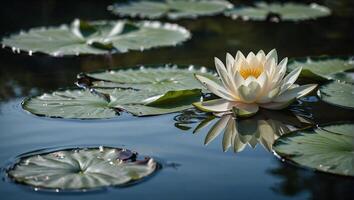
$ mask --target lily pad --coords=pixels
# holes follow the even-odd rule
[[[205,68],[195,69],[192,65],[188,69],[184,69],[183,66],[171,65],[153,65],[145,67],[127,69],[110,70],[102,72],[98,72],[83,74],[79,75],[79,84],[83,83],[94,88],[130,88],[138,90],[145,90],[162,94],[168,91],[199,89],[205,90],[203,86],[195,79],[194,74],[199,74],[207,77],[213,80],[218,81],[216,76],[209,72],[207,72]],[[84,79],[89,78],[90,80]]]
[[[330,104],[331,104],[342,107],[352,109],[354,109],[354,85],[349,83],[345,83],[334,81],[331,82],[320,87],[319,91],[319,95],[321,99],[322,100]]]
[[[8,176],[16,182],[32,186],[38,189],[72,190],[76,191],[111,186],[124,186],[142,179],[151,175],[157,170],[157,164],[153,159],[149,158],[142,160],[137,160],[137,153],[125,149],[106,147],[101,147],[97,148],[87,148],[67,149],[34,155],[30,155],[22,158],[13,166],[7,172]]]
[[[135,1],[128,3],[119,3],[109,6],[108,9],[112,11],[115,15],[124,16],[146,18],[152,19],[164,17],[171,19],[189,18],[193,18],[199,16],[208,16],[217,14],[223,12],[224,10],[232,8],[234,6],[226,0],[168,0],[160,1],[142,0],[140,1]]]
[[[353,57],[308,57],[308,58],[292,60],[288,66],[288,70],[291,71],[295,69],[300,66],[303,68],[301,74],[301,76],[318,80],[340,80],[352,82],[354,79],[345,73],[345,71],[352,70],[354,69],[354,62]]]
[[[126,52],[130,50],[142,50],[160,46],[172,46],[182,42],[190,38],[190,33],[185,29],[175,24],[162,23],[150,21],[132,22],[123,20],[113,21],[100,21],[88,22],[76,20],[70,25],[64,25],[57,27],[51,27],[33,28],[26,32],[22,32],[2,39],[3,46],[11,47],[15,52],[21,50],[26,51],[31,55],[35,52],[39,52],[49,54],[53,56],[73,55],[86,54],[103,54],[121,52]]]
[[[144,91],[114,89],[88,90],[73,89],[73,90],[56,91],[49,94],[46,93],[36,97],[26,99],[23,103],[23,108],[33,114],[50,117],[56,117],[70,119],[97,119],[112,118],[118,115],[121,111],[125,110],[137,116],[156,115],[165,114],[180,111],[192,107],[192,103],[196,101],[200,98],[201,94],[200,89],[192,90],[170,91],[163,94]]]
[[[254,7],[247,7],[249,6],[235,8],[227,11],[225,11],[225,15],[234,18],[241,18],[245,20],[250,20],[248,19],[259,21],[268,20],[278,22],[279,20],[286,21],[297,21],[313,19],[330,15],[331,13],[330,9],[324,6],[319,5],[315,3],[309,5],[296,3],[282,3],[284,4],[276,3],[270,3],[260,2],[256,3]]]
[[[354,176],[354,124],[350,123],[340,123],[342,124],[329,125],[314,129],[310,129],[297,131],[291,134],[280,137],[276,142],[273,147],[276,153],[280,155],[281,157],[300,165],[306,167],[320,171],[339,175]]]

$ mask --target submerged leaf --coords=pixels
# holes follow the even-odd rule
[[[11,168],[7,172],[9,176],[17,182],[43,189],[80,190],[91,189],[110,186],[124,186],[125,184],[140,180],[154,173],[157,168],[157,164],[153,159],[149,158],[143,162],[135,159],[137,154],[128,150],[101,146],[98,148],[88,148],[66,149],[58,151],[27,156],[22,158]],[[123,157],[126,159],[121,159]]]
[[[320,87],[319,92],[320,99],[326,102],[337,106],[341,106],[341,107],[354,109],[354,85],[349,83],[343,83],[335,81],[333,81]]]
[[[277,153],[282,157],[298,164],[302,166],[328,173],[349,176],[354,176],[354,124],[350,123],[342,123],[340,124],[330,125],[315,129],[310,129],[297,131],[291,134],[280,137],[276,142],[273,147],[276,153]]]
[[[123,20],[113,21],[100,21],[88,22],[75,20],[71,26],[63,25],[59,27],[37,28],[33,28],[26,32],[22,32],[2,39],[2,44],[11,48],[26,51],[31,53],[38,52],[49,54],[55,56],[86,54],[102,54],[118,52],[126,52],[130,50],[142,50],[160,46],[173,46],[190,38],[190,33],[185,29],[175,24],[162,23],[150,21],[132,22]]]
[[[308,5],[296,3],[282,3],[284,4],[276,3],[271,3],[259,2],[253,7],[239,7],[225,12],[225,16],[230,16],[233,18],[237,18],[239,17],[246,20],[250,19],[253,20],[268,20],[276,22],[280,20],[287,21],[297,21],[304,20],[313,19],[330,15],[331,11],[327,7],[316,4],[315,3]]]
[[[354,69],[354,62],[352,57],[348,58],[349,57],[309,57],[304,59],[296,59],[291,62],[288,66],[288,70],[291,71],[298,67],[302,67],[301,76],[314,79],[321,80],[330,80],[334,79],[337,80],[350,81],[350,77],[343,72]]]
[[[170,19],[189,18],[200,16],[210,15],[214,15],[220,13],[226,9],[234,7],[232,4],[225,0],[167,0],[158,2],[149,0],[142,0],[140,1],[134,1],[127,4],[118,3],[111,6],[109,8],[114,14],[122,16],[128,16],[133,17],[137,16],[142,18],[146,18],[153,19],[162,17],[166,16]]]

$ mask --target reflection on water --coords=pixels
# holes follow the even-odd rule
[[[217,138],[218,136],[222,136],[222,147],[223,151],[227,151],[228,149],[232,148],[234,152],[240,152],[244,150],[247,145],[248,145],[254,148],[260,143],[266,150],[271,151],[273,143],[279,136],[304,127],[313,125],[309,119],[303,116],[309,116],[309,114],[302,114],[298,112],[274,111],[262,110],[254,116],[250,118],[242,119],[234,118],[231,114],[225,115],[220,118],[197,111],[189,110],[175,117],[176,122],[175,126],[180,129],[186,131],[191,129],[193,124],[197,124],[193,130],[193,134],[196,134],[203,130],[208,130],[204,140],[204,144],[207,145]]]
[[[319,101],[315,96],[307,98],[290,108],[293,112],[260,113],[252,118],[237,121],[229,119],[224,121],[225,130],[228,120],[235,124],[236,129],[225,135],[223,130],[208,139],[208,148],[203,148],[204,137],[215,123],[221,119],[193,110],[186,111],[182,113],[147,118],[122,117],[118,119],[90,122],[38,118],[21,111],[20,101],[26,96],[72,86],[78,73],[95,71],[115,67],[134,66],[142,64],[170,63],[213,67],[213,57],[224,57],[227,51],[233,54],[238,50],[246,52],[251,51],[277,49],[281,57],[298,57],[322,55],[350,55],[354,54],[353,0],[318,0],[317,3],[326,5],[334,9],[334,15],[327,18],[296,23],[291,22],[279,23],[257,22],[234,20],[222,16],[212,17],[205,17],[195,20],[179,20],[174,22],[191,30],[193,35],[192,39],[182,45],[175,47],[162,48],[141,52],[139,51],[108,56],[88,56],[53,58],[47,56],[14,54],[9,50],[0,49],[0,163],[23,152],[36,149],[56,146],[97,144],[104,145],[110,144],[119,146],[123,144],[130,148],[180,165],[177,170],[165,167],[156,178],[132,188],[113,190],[98,194],[90,194],[58,196],[22,190],[4,181],[0,182],[0,193],[4,199],[83,199],[87,200],[120,198],[125,199],[138,199],[150,197],[156,199],[292,199],[304,199],[309,196],[314,199],[353,199],[354,193],[348,189],[353,185],[353,181],[334,176],[329,176],[298,169],[280,162],[261,148],[251,149],[244,146],[262,146],[266,149],[270,149],[272,140],[290,130],[308,125],[307,118],[316,123],[323,123],[353,119],[354,112],[337,108]],[[112,19],[117,18],[106,11],[106,6],[115,0],[100,1],[82,0],[71,1],[45,0],[34,1],[7,1],[0,9],[0,37],[36,26],[57,25],[70,22],[76,17],[87,20]],[[214,151],[214,145],[221,148],[225,137],[224,146],[233,149],[243,150],[236,159],[233,153],[224,153],[220,150]],[[308,0],[298,0],[301,2],[308,3]],[[239,0],[233,3],[246,3]],[[190,134],[195,130],[197,135]]]

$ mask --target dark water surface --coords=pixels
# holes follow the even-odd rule
[[[126,54],[109,56],[88,56],[56,58],[40,55],[13,54],[10,50],[0,50],[0,164],[2,169],[0,187],[0,199],[154,199],[354,199],[354,179],[335,176],[298,168],[281,161],[259,143],[254,149],[248,144],[242,152],[234,153],[231,148],[227,153],[222,151],[222,135],[217,136],[211,143],[205,146],[204,142],[208,128],[202,130],[196,134],[192,134],[193,129],[204,116],[188,112],[152,117],[137,118],[126,114],[111,120],[97,120],[89,121],[50,119],[33,116],[23,111],[20,104],[24,97],[65,87],[72,87],[77,73],[122,66],[134,66],[140,64],[168,63],[201,65],[212,68],[214,55],[224,59],[226,51],[234,54],[238,50],[245,52],[276,48],[281,57],[300,57],[310,55],[354,55],[354,31],[353,4],[351,0],[346,1],[319,1],[335,9],[333,16],[313,21],[294,23],[289,22],[279,23],[235,21],[222,16],[201,18],[196,20],[182,20],[175,22],[191,30],[193,38],[182,45],[175,47],[160,48],[143,52],[131,52]],[[31,151],[46,148],[81,145],[103,145],[123,147],[154,157],[164,166],[156,175],[141,183],[130,187],[120,188],[111,188],[102,191],[82,193],[69,193],[35,192],[31,188],[14,184],[6,178],[3,170],[16,156]],[[56,25],[71,22],[75,17],[91,20],[116,18],[104,9],[112,1],[79,1],[39,0],[35,1],[11,1],[4,3],[0,8],[0,37],[35,26]],[[309,97],[298,103],[306,106],[301,107],[294,105],[285,116],[301,115],[317,123],[323,123],[347,120],[354,120],[353,112],[335,107],[319,102],[316,97]],[[286,119],[272,114],[265,118],[287,124]],[[302,123],[294,126],[306,126]],[[253,140],[253,146],[258,142]]]

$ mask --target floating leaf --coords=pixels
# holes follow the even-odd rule
[[[217,78],[212,73],[206,72],[205,68],[196,69],[192,66],[187,69],[183,69],[180,65],[178,69],[176,65],[150,65],[152,66],[142,67],[139,69],[127,69],[111,70],[102,72],[90,73],[81,75],[81,77],[86,78],[92,78],[88,81],[91,87],[102,88],[131,88],[139,90],[146,90],[162,94],[168,91],[188,90],[195,89],[204,89],[204,87],[195,79],[194,74],[200,74],[208,77],[217,82]],[[79,82],[80,85],[80,79]]]
[[[329,83],[320,87],[319,91],[319,95],[322,100],[328,103],[338,106],[354,109],[354,85],[349,83],[343,83],[335,81],[333,81]]]
[[[256,4],[255,3],[255,7],[241,7],[235,8],[231,10],[225,11],[225,15],[233,18],[237,18],[239,17],[246,20],[250,19],[253,20],[261,20],[259,21],[268,20],[276,22],[280,20],[287,21],[296,21],[312,19],[323,17],[330,15],[331,11],[327,7],[323,6],[313,3],[309,5],[294,3],[283,3],[285,4],[260,2]]]
[[[199,89],[193,90],[169,91],[162,95],[143,90],[139,91],[134,90],[108,89],[101,89],[96,92],[88,90],[82,90],[77,89],[73,90],[57,91],[50,94],[43,94],[43,95],[27,99],[23,103],[23,108],[33,114],[50,117],[57,117],[71,119],[93,119],[112,118],[118,115],[120,111],[125,110],[137,116],[156,115],[171,113],[180,111],[192,107],[192,103],[196,101],[200,98],[201,93]]]
[[[185,29],[175,24],[162,23],[149,21],[136,22],[122,21],[102,21],[88,22],[76,20],[70,25],[63,25],[59,27],[37,28],[30,29],[28,32],[23,32],[4,38],[1,43],[5,46],[11,47],[15,51],[23,50],[29,52],[30,55],[35,52],[40,52],[56,56],[86,54],[102,54],[120,52],[126,52],[129,50],[142,50],[160,46],[168,46],[175,45],[186,40],[190,37],[190,33]]]
[[[136,160],[137,154],[128,150],[101,146],[98,148],[88,148],[66,149],[47,153],[43,153],[35,155],[30,155],[22,158],[11,168],[7,172],[10,177],[17,182],[29,185],[41,189],[78,190],[91,189],[110,186],[122,186],[142,179],[154,173],[157,168],[157,164],[153,159],[149,158],[143,160]]]
[[[345,57],[347,58],[333,57],[309,57],[304,59],[296,59],[291,62],[288,66],[288,70],[291,71],[295,69],[300,66],[303,68],[301,74],[301,76],[314,79],[321,80],[329,80],[333,79],[347,81],[353,81],[354,79],[344,73],[345,71],[354,69],[354,62],[352,56],[351,58]]]
[[[121,16],[128,16],[133,17],[137,16],[142,18],[146,18],[153,19],[167,16],[169,19],[190,18],[201,16],[207,16],[214,15],[220,13],[226,9],[234,7],[232,4],[225,0],[167,0],[159,2],[146,0],[139,1],[134,1],[127,4],[118,3],[108,7],[114,14]]]
[[[330,125],[315,129],[310,129],[298,131],[291,134],[280,137],[276,142],[273,147],[276,153],[282,157],[302,166],[328,173],[338,174],[339,175],[354,176],[354,124],[350,123],[344,123],[340,124]]]
[[[66,90],[64,91],[56,91],[52,93],[48,94],[46,93],[37,97],[29,98],[24,101],[22,105],[23,108],[33,114],[46,116],[51,117],[71,118],[82,119],[109,118],[115,117],[117,113],[114,109],[111,108],[109,104],[109,100],[99,95],[92,93],[88,90]]]

